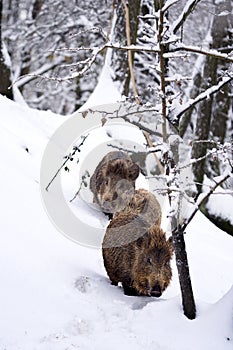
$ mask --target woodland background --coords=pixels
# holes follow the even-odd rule
[[[233,20],[231,0],[217,1],[186,0],[164,1],[142,0],[128,1],[130,38],[127,38],[124,1],[108,0],[91,1],[39,0],[0,0],[1,21],[0,32],[1,37],[0,64],[1,85],[0,92],[15,100],[37,109],[47,110],[66,115],[75,111],[83,105],[94,90],[99,80],[100,73],[104,66],[109,65],[111,78],[122,97],[133,101],[136,93],[142,105],[160,106],[162,102],[161,112],[187,144],[189,143],[192,158],[200,160],[193,165],[193,174],[196,185],[197,193],[202,193],[205,176],[210,179],[223,174],[227,161],[232,168],[232,149],[231,145],[233,134],[232,91],[232,28]],[[206,204],[201,209],[217,225],[229,233],[233,233],[232,224],[225,215],[210,213]],[[124,49],[129,42],[135,45],[142,49],[130,51],[135,84],[131,83],[131,76],[128,58],[128,50]],[[158,12],[165,4],[168,8],[163,14],[163,33],[159,33],[159,23]],[[228,56],[229,60],[209,54],[209,50]],[[164,57],[154,50],[157,44],[163,49]],[[230,189],[233,182],[229,180],[222,185]],[[192,53],[192,48],[206,52],[204,53]],[[179,45],[188,47],[189,51],[178,49]],[[224,162],[219,153],[220,149],[225,154]],[[209,151],[217,148],[217,153],[209,155]],[[111,51],[106,60],[106,50]],[[165,67],[161,73],[161,61]],[[198,103],[192,103],[196,99]]]
[[[101,0],[97,1],[37,0],[0,0],[0,84],[1,124],[0,133],[2,201],[6,219],[0,221],[2,235],[0,268],[2,284],[0,300],[2,305],[4,324],[0,325],[4,333],[0,340],[4,349],[93,349],[93,344],[102,349],[130,345],[136,349],[151,347],[167,349],[228,349],[232,344],[232,286],[233,184],[232,141],[233,137],[232,72],[233,52],[233,5],[231,0],[166,0]],[[116,91],[125,108],[132,112],[131,124],[136,124],[146,137],[148,153],[158,154],[152,174],[163,181],[165,194],[169,198],[172,234],[174,243],[177,271],[173,268],[174,274],[173,281],[161,303],[149,300],[127,299],[119,288],[112,289],[105,276],[100,252],[76,245],[57,234],[57,230],[49,221],[43,210],[39,193],[40,167],[44,150],[53,133],[70,116],[86,117],[92,113],[91,96],[101,96],[101,102]],[[179,205],[184,200],[190,211],[186,217],[180,217]],[[185,185],[180,182],[180,175],[185,168],[192,171]],[[183,316],[177,296],[181,291],[184,315],[191,319],[198,318],[192,324]],[[189,257],[194,293],[191,285],[185,243]],[[103,125],[115,116],[103,113]],[[70,167],[71,155],[64,154],[66,166]],[[162,134],[153,126],[162,125]],[[150,118],[143,118],[145,108]],[[199,299],[215,305],[204,305]]]

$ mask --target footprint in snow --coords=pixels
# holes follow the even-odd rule
[[[90,278],[86,276],[81,276],[79,277],[74,281],[74,285],[75,289],[76,289],[80,292],[83,293],[87,293],[91,291],[91,286],[92,288]]]

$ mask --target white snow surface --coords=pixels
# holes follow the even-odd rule
[[[121,287],[111,286],[103,265],[101,251],[81,246],[64,237],[50,222],[41,201],[39,183],[40,162],[47,143],[54,131],[68,118],[31,109],[0,97],[0,138],[1,168],[0,175],[1,211],[0,232],[1,236],[0,253],[0,350],[92,350],[127,349],[140,350],[145,349],[168,350],[228,350],[233,348],[233,253],[233,238],[218,229],[199,213],[190,224],[185,235],[191,275],[197,308],[197,318],[191,322],[183,314],[178,279],[174,260],[172,263],[173,277],[171,284],[161,298],[137,297],[129,297],[124,295]]]

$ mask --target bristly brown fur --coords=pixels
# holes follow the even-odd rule
[[[107,228],[102,245],[103,258],[105,267],[112,284],[116,285],[120,282],[122,282],[125,294],[132,295],[160,296],[169,284],[172,276],[170,262],[173,252],[173,247],[171,239],[166,240],[165,232],[160,228],[161,218],[161,210],[159,204],[154,195],[145,190],[136,190],[132,199],[123,211],[116,213]]]
[[[126,153],[118,151],[113,151],[106,155],[97,166],[90,180],[90,188],[94,196],[93,201],[99,205],[103,212],[108,213],[114,213],[123,209],[134,192],[135,186],[135,181],[139,174],[139,169],[138,165],[134,163]]]

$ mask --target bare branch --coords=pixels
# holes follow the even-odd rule
[[[206,50],[193,46],[186,46],[181,44],[175,48],[171,49],[166,53],[163,52],[162,48],[165,44],[162,40],[159,40],[160,45],[150,46],[130,45],[122,46],[117,44],[113,44],[108,42],[100,47],[94,47],[64,48],[58,49],[54,51],[60,52],[65,51],[71,52],[86,51],[90,51],[91,55],[86,59],[74,65],[82,64],[83,68],[77,71],[66,77],[60,78],[53,76],[44,76],[40,73],[27,74],[27,75],[19,77],[14,83],[18,82],[20,79],[28,77],[29,81],[36,78],[40,78],[43,80],[48,80],[58,82],[70,82],[71,79],[77,78],[83,76],[91,67],[96,60],[98,55],[103,51],[108,48],[125,51],[132,52],[144,52],[157,53],[161,56],[159,57],[164,59],[172,57],[172,53],[179,51],[183,51],[190,52],[197,54],[202,54],[208,56],[210,56],[230,62],[233,62],[233,57],[225,53],[221,53],[216,50]],[[48,69],[43,68],[44,72]]]
[[[192,12],[196,6],[201,0],[191,0],[193,1],[188,1],[185,6],[182,12],[178,18],[173,24],[171,31],[175,34],[183,25],[187,18]]]
[[[159,53],[160,51],[159,47],[156,45],[147,46],[141,45],[132,45],[134,44],[127,46],[129,45],[121,45],[112,43],[108,43],[104,46],[107,48],[110,48],[119,50],[128,51],[148,52],[155,53]]]
[[[138,106],[137,110],[129,111],[126,113],[121,114],[119,109],[112,112],[100,111],[98,111],[98,113],[103,114],[106,118],[111,119],[115,119],[120,118],[129,123],[138,127],[139,129],[148,133],[151,135],[154,135],[158,137],[162,137],[162,134],[159,132],[151,129],[140,123],[140,118],[139,121],[133,120],[129,117],[131,116],[135,116],[137,114],[141,114],[151,112],[159,113],[158,109],[154,108],[145,108],[141,107],[141,108]],[[94,113],[95,112],[91,110],[93,109],[89,109],[89,111]]]
[[[87,187],[87,178],[91,176],[90,175],[88,171],[85,171],[84,175],[82,175],[82,180],[80,184],[79,188],[75,194],[72,198],[71,200],[70,198],[70,202],[72,202],[76,199],[79,194],[81,190],[83,185],[86,187]]]
[[[161,11],[163,14],[171,7],[180,0],[168,0],[168,2],[167,0],[165,4],[162,8]]]
[[[209,50],[194,46],[187,46],[183,44],[179,44],[177,47],[170,49],[169,53],[173,52],[182,51],[189,52],[197,54],[200,54],[217,58],[229,62],[233,62],[233,56],[230,56],[230,54],[224,53],[222,53],[217,50],[209,49]],[[166,53],[165,56],[166,58]]]
[[[105,49],[105,45],[104,45],[99,48],[96,48],[88,49],[92,51],[92,55],[82,62],[83,66],[84,65],[82,69],[69,75],[69,76],[61,78],[54,76],[46,76],[39,74],[34,73],[25,75],[24,78],[27,77],[31,77],[31,79],[39,78],[42,80],[48,80],[58,82],[56,83],[66,82],[70,83],[72,79],[77,78],[84,75],[91,67],[96,60],[99,53],[103,51]],[[21,75],[14,83],[18,82],[22,77]],[[65,49],[59,49],[62,50],[67,50]],[[68,49],[71,50],[76,50],[74,49]],[[82,50],[84,49],[83,47]]]
[[[218,155],[226,153],[226,151],[229,149],[222,147],[224,148],[217,149],[215,148],[210,150],[203,156],[196,159],[191,159],[191,161],[189,163],[179,167],[176,170],[176,172],[180,172],[182,170],[191,166],[195,163],[202,161],[202,160],[207,158],[211,156]],[[208,143],[214,143],[214,141],[202,140],[198,140],[200,141],[195,141],[193,142]],[[231,148],[231,146],[228,147]],[[217,148],[217,143],[216,146]],[[195,183],[197,183],[196,181]]]
[[[84,136],[83,135],[81,143],[78,146],[74,146],[73,149],[72,153],[69,153],[69,155],[65,157],[65,160],[56,172],[46,187],[45,189],[47,192],[49,188],[52,183],[58,175],[62,169],[63,168],[64,168],[68,161],[72,159],[76,152],[80,152],[80,148],[84,143],[88,135]]]
[[[190,108],[194,106],[201,101],[209,98],[211,95],[216,93],[216,92],[221,90],[221,88],[227,84],[232,80],[233,80],[233,76],[228,76],[230,77],[223,77],[221,81],[216,85],[209,88],[197,96],[195,99],[191,100],[184,104],[182,108],[176,116],[176,119],[179,120],[183,114],[189,110]]]
[[[63,59],[60,59],[48,64],[46,64],[33,73],[21,76],[15,80],[12,84],[13,85],[11,86],[16,85],[17,88],[19,88],[23,86],[32,80],[39,77],[43,77],[41,75],[47,72],[61,64],[62,60]]]
[[[79,31],[78,33],[72,34],[71,33],[70,38],[72,38],[73,40],[73,38],[83,34],[85,34],[89,32],[98,33],[100,33],[105,40],[106,41],[108,41],[108,39],[107,35],[106,35],[101,27],[92,27],[92,28],[85,30]]]

